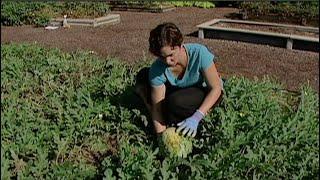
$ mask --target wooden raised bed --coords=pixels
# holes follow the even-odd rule
[[[197,26],[199,28],[198,35],[199,38],[209,38],[230,40],[248,42],[253,43],[270,45],[280,47],[285,47],[288,49],[293,49],[306,50],[318,52],[319,50],[319,28],[300,26],[282,24],[251,21],[246,21],[226,19],[215,19],[204,23]]]
[[[108,14],[107,16],[99,17],[100,18],[84,19],[77,19],[67,18],[67,23],[71,26],[90,26],[95,27],[103,25],[111,25],[120,23],[120,15],[118,14]],[[50,24],[54,26],[62,26],[64,18],[56,18],[51,20]]]

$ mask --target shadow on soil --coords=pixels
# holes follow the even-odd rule
[[[224,16],[225,18],[237,20],[243,20],[243,14],[237,13],[231,13],[229,14]]]
[[[194,32],[187,34],[186,35],[186,36],[193,37],[198,37],[198,31],[194,31]]]

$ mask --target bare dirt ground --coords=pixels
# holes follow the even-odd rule
[[[1,44],[13,42],[36,42],[46,47],[56,47],[66,51],[70,52],[80,49],[93,51],[100,56],[105,57],[116,57],[120,60],[132,63],[145,59],[152,61],[153,57],[148,51],[148,39],[150,30],[160,23],[165,22],[172,22],[178,25],[185,36],[185,43],[193,42],[205,44],[213,51],[217,58],[218,71],[226,78],[234,75],[247,77],[252,79],[255,77],[261,78],[266,75],[270,76],[284,84],[285,88],[292,90],[298,90],[301,85],[308,83],[319,93],[319,54],[314,52],[291,50],[263,45],[221,40],[205,39],[199,39],[195,36],[197,32],[196,25],[203,23],[214,18],[224,18],[231,13],[239,12],[233,8],[216,8],[212,9],[190,8],[177,8],[176,10],[164,13],[124,12],[126,11],[111,11],[121,15],[121,23],[110,26],[104,26],[95,28],[87,27],[72,27],[69,29],[60,28],[56,30],[49,31],[42,28],[35,28],[31,26],[11,27],[1,27]]]

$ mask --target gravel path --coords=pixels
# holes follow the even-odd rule
[[[197,30],[196,25],[203,23],[214,18],[222,18],[231,13],[238,12],[238,10],[233,8],[217,8],[211,9],[189,8],[177,8],[176,10],[165,13],[152,13],[134,12],[114,11],[111,13],[118,13],[121,17],[121,23],[116,25],[93,28],[87,27],[72,27],[69,29],[60,29],[52,31],[47,31],[42,28],[33,28],[32,26],[12,27],[1,27],[1,43],[18,42],[36,42],[47,47],[57,47],[65,51],[74,51],[78,49],[82,49],[91,50],[104,57],[116,57],[120,60],[126,61],[132,63],[144,59],[150,60],[153,58],[148,51],[148,38],[150,30],[160,23],[169,21],[177,24],[185,36],[185,42],[195,42],[205,44],[213,51],[217,58],[217,64],[219,72],[226,78],[234,75],[247,77],[252,79],[256,77],[261,78],[266,75],[273,77],[278,81],[284,84],[287,89],[292,90],[298,90],[302,84],[309,83],[313,88],[319,92],[319,54],[314,52],[291,50],[263,45],[221,40],[203,39],[198,39],[195,35]]]

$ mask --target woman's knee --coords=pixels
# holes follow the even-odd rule
[[[136,84],[137,85],[143,85],[148,84],[149,74],[149,70],[150,68],[149,67],[146,67],[142,68],[137,74],[135,78]]]
[[[200,106],[205,96],[205,94],[203,91],[195,89],[191,89],[187,90],[180,90],[173,93],[169,95],[166,99],[166,104],[168,111],[174,111],[174,114],[176,114],[180,116],[185,118],[192,115]]]

